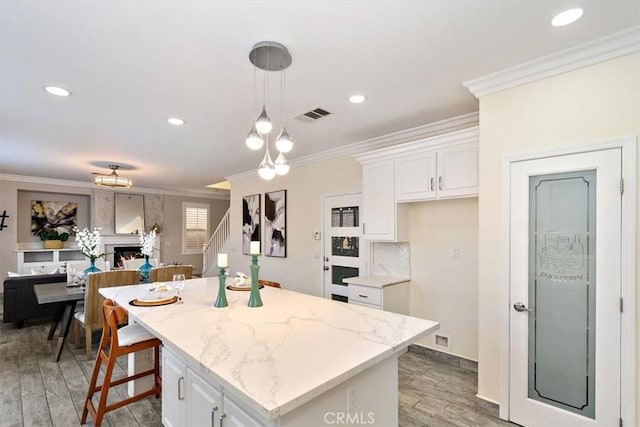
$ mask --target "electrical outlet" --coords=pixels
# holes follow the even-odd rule
[[[452,251],[452,258],[460,258],[460,249],[458,248],[453,248]]]
[[[351,411],[357,406],[358,396],[357,392],[355,388],[356,387],[349,387],[347,390],[347,412]]]

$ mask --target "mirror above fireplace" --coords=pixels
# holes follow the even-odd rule
[[[142,195],[115,193],[115,234],[134,234],[140,231],[144,231],[144,196]]]

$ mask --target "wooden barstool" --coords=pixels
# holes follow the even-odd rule
[[[84,405],[81,424],[86,424],[88,412],[93,417],[95,427],[100,427],[104,414],[121,407],[152,395],[160,398],[161,388],[161,379],[159,373],[159,350],[162,342],[151,334],[138,324],[131,324],[118,329],[117,325],[126,319],[126,310],[119,306],[115,306],[112,300],[106,299],[103,304],[103,330],[93,371]],[[113,381],[111,381],[114,366],[118,357],[154,347],[154,365],[153,369]],[[108,392],[110,387],[119,385],[149,375],[154,375],[154,387],[149,390],[115,403],[107,405]],[[102,385],[96,385],[102,362],[106,363],[106,368]],[[94,394],[100,392],[97,410],[94,406],[92,399]]]

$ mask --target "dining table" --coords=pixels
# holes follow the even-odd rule
[[[54,355],[54,361],[58,362],[69,332],[75,309],[78,301],[84,300],[85,294],[85,288],[73,283],[60,282],[35,285],[34,290],[38,304],[57,304],[52,324],[48,333],[47,340],[52,340],[55,334],[58,329],[58,340]]]

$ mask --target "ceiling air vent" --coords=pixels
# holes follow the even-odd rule
[[[321,108],[316,108],[308,112],[302,114],[296,117],[295,118],[304,122],[310,123],[327,116],[331,114],[331,113]]]

